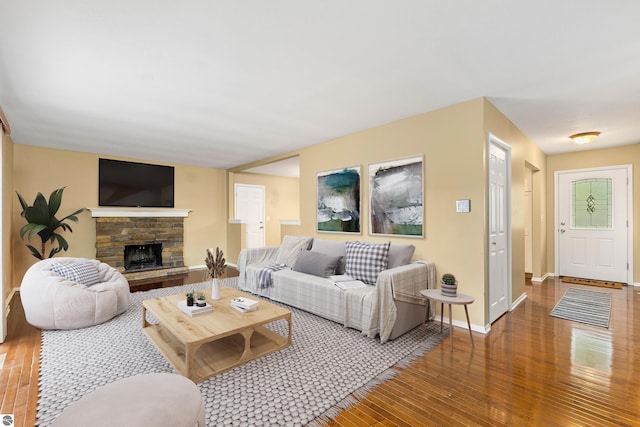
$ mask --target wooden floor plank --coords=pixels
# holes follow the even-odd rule
[[[640,292],[634,287],[625,287],[621,290],[602,289],[612,294],[612,314],[609,330],[554,318],[547,315],[569,287],[589,288],[581,285],[563,283],[558,279],[551,278],[540,284],[526,286],[527,297],[515,310],[496,321],[487,335],[474,333],[475,347],[470,346],[468,332],[464,329],[454,329],[453,352],[449,349],[448,337],[438,346],[363,397],[352,396],[357,402],[328,421],[325,425],[349,427],[365,425],[383,426],[436,425],[459,426],[564,425],[606,425],[629,426],[640,425],[640,369],[640,328],[635,327],[640,316]],[[7,340],[0,347],[5,359],[0,371],[0,410],[4,413],[15,413],[17,425],[32,426],[36,420],[39,360],[41,342],[40,331],[26,323],[18,295],[11,305]],[[202,274],[198,272],[184,281],[190,283],[201,281]]]

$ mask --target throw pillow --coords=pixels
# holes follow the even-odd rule
[[[335,274],[337,264],[342,257],[340,256],[335,256],[327,255],[317,252],[305,250],[300,253],[293,267],[294,271],[310,274],[321,277],[327,277]]]
[[[345,273],[355,279],[368,284],[375,284],[379,273],[387,268],[390,242],[380,244],[376,244],[353,241],[346,241],[346,266]]]
[[[410,244],[403,244],[401,245],[391,244],[389,250],[388,269],[409,264],[412,258],[415,251],[415,246]]]
[[[293,267],[299,255],[302,250],[307,250],[311,244],[312,238],[308,237],[301,237],[285,235],[276,255],[275,264],[284,264],[289,267]]]
[[[337,266],[335,274],[341,275],[345,273],[346,261],[346,247],[344,241],[332,241],[318,238],[314,238],[311,250],[317,252],[328,255],[339,255],[342,257]]]
[[[89,286],[96,284],[100,282],[100,275],[98,269],[88,260],[86,261],[82,261],[71,263],[66,263],[52,262],[50,265],[50,270],[56,273],[70,281]]]

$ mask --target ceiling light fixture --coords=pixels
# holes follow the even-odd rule
[[[574,143],[579,144],[586,144],[591,142],[597,137],[600,135],[600,132],[593,131],[591,132],[587,132],[579,133],[569,136],[569,137]]]

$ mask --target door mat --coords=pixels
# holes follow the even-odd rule
[[[593,286],[608,288],[613,289],[622,289],[622,284],[617,282],[613,282],[597,280],[569,277],[563,276],[560,281],[567,283],[579,284]]]
[[[592,291],[583,289],[573,288],[569,288],[565,294],[548,315],[559,318],[607,328],[609,327],[611,308],[611,293],[607,292]]]

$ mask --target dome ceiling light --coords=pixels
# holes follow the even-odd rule
[[[569,137],[574,143],[579,144],[586,144],[591,142],[597,137],[600,135],[600,132],[592,131],[591,132],[587,132],[579,133],[569,136]]]

